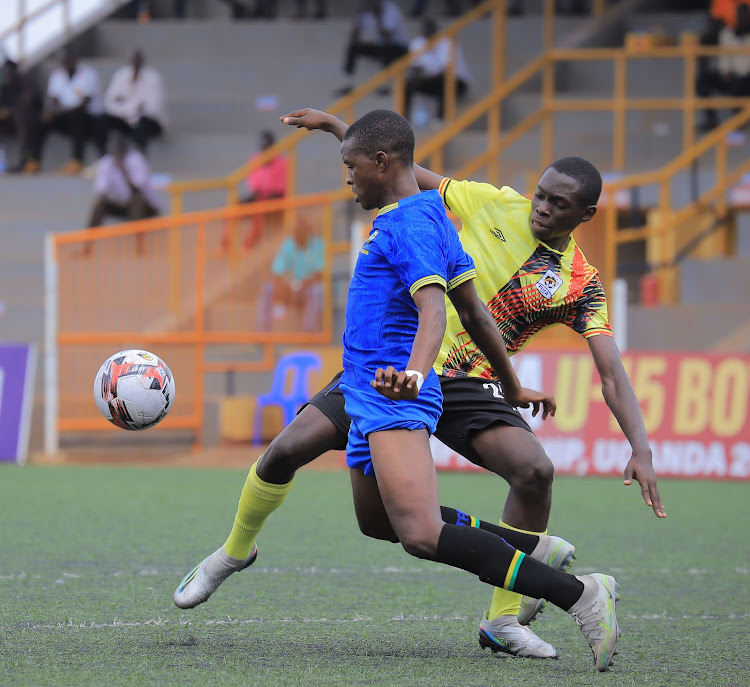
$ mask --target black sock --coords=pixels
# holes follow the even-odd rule
[[[448,524],[471,527],[477,527],[502,538],[513,547],[527,554],[532,553],[539,541],[539,536],[525,533],[502,527],[473,517],[465,513],[449,507],[441,506],[441,513],[443,521]]]
[[[476,574],[481,581],[535,598],[543,598],[567,611],[580,597],[583,591],[583,584],[573,576],[559,571],[529,557],[513,548],[502,538],[482,529],[445,524],[439,538],[435,560]]]

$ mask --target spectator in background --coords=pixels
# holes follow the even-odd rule
[[[264,164],[249,173],[245,181],[248,193],[243,202],[250,202],[285,197],[287,187],[287,159],[281,155],[277,155]],[[269,148],[277,142],[274,135],[270,130],[262,130],[259,136],[258,151],[250,157],[247,164],[252,164]]]
[[[323,293],[322,274],[325,256],[324,242],[305,217],[300,217],[297,221],[293,236],[286,237],[277,250],[271,266],[272,279],[264,284],[260,304],[257,313],[257,327],[259,331],[267,330],[273,321],[283,320],[290,314],[296,322],[302,322],[305,331],[310,332],[319,329],[322,315]]]
[[[718,64],[715,69],[707,68],[700,71],[697,78],[696,91],[699,98],[709,97],[717,92],[733,97],[750,97],[750,54],[744,54],[725,52],[719,56]],[[736,10],[736,18],[732,25],[727,24],[719,32],[718,42],[720,46],[730,48],[741,46],[750,47],[750,4],[738,3]],[[701,130],[711,130],[719,124],[718,113],[713,109],[704,110],[702,121],[698,124]]]
[[[132,137],[139,150],[145,154],[150,139],[161,135],[166,124],[165,99],[161,76],[157,70],[144,64],[144,55],[139,49],[132,52],[130,63],[117,69],[113,75],[104,96],[104,106],[103,125],[107,133],[113,130],[118,130]]]
[[[441,39],[431,48],[416,57],[412,63],[406,82],[405,105],[405,117],[410,118],[412,101],[415,93],[422,93],[434,97],[437,102],[436,116],[442,120],[444,116],[445,82],[445,73],[453,59],[456,95],[459,98],[466,94],[472,78],[460,45],[446,37]],[[432,19],[426,19],[423,23],[422,34],[411,40],[408,52],[415,53],[422,49],[438,30],[436,22]]]
[[[352,81],[355,70],[357,59],[362,56],[378,60],[383,68],[407,53],[409,39],[404,17],[398,6],[391,0],[363,0],[353,20],[352,28],[345,51],[344,73]],[[352,91],[353,85],[349,84],[336,91],[335,95],[344,95]]]
[[[150,184],[150,169],[145,156],[139,151],[129,149],[128,139],[119,131],[112,135],[109,144],[109,152],[102,157],[97,167],[94,183],[95,199],[91,209],[87,227],[100,227],[106,217],[113,216],[132,221],[158,216],[158,204],[155,193]],[[138,235],[138,252],[142,253],[142,235]],[[90,243],[83,249],[86,256],[90,251]]]
[[[287,190],[287,159],[282,155],[276,155],[267,162],[249,172],[245,180],[247,194],[240,202],[248,203],[285,197]],[[275,225],[280,217],[281,213],[267,213],[254,215],[250,219],[250,227],[243,242],[246,249],[252,248],[265,233],[267,224]],[[269,148],[275,144],[276,140],[274,134],[269,130],[264,130],[259,133],[258,151],[249,158],[247,164],[252,165]],[[229,249],[229,233],[227,228],[224,233],[222,244],[225,251]]]
[[[16,140],[23,146],[26,141],[25,129],[32,115],[38,119],[40,115],[42,104],[41,98],[32,80],[25,75],[21,73],[16,62],[6,59],[0,73],[0,135]],[[28,155],[27,151],[22,149],[20,153],[20,163],[13,171],[19,171]]]
[[[60,170],[63,174],[79,174],[83,167],[85,144],[91,138],[102,155],[105,148],[105,138],[101,123],[101,101],[99,76],[91,66],[80,62],[68,51],[61,56],[60,65],[50,75],[41,117],[31,116],[27,128],[27,141],[25,147],[29,155],[22,170],[26,173],[35,173],[39,171],[44,143],[49,132],[56,131],[71,138],[72,148],[71,160]]]

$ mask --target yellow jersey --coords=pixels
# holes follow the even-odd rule
[[[439,190],[445,206],[461,219],[460,240],[466,252],[474,259],[477,275],[474,282],[480,299],[486,303],[511,355],[522,349],[541,328],[557,324],[565,324],[586,338],[600,334],[612,336],[608,319],[606,298],[597,269],[590,265],[572,237],[562,253],[535,238],[529,225],[531,202],[510,187],[497,188],[486,183],[445,179],[441,182]],[[448,301],[446,332],[434,368],[437,373],[446,376],[493,376],[490,365],[464,329],[456,311]]]

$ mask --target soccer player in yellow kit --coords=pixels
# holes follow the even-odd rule
[[[543,174],[531,201],[509,187],[497,188],[489,184],[448,179],[415,165],[415,174],[421,190],[438,189],[446,206],[462,220],[461,243],[477,264],[476,292],[487,304],[511,354],[520,350],[543,327],[562,322],[585,337],[601,378],[604,397],[634,450],[624,470],[625,484],[638,480],[644,500],[660,518],[666,516],[656,484],[650,449],[638,403],[609,328],[605,295],[596,269],[589,264],[571,234],[578,225],[593,218],[601,187],[601,176],[591,164],[579,158],[565,158],[552,164]],[[465,332],[457,315],[448,308],[447,330],[435,365],[443,394],[443,411],[435,436],[473,462],[503,477],[511,485],[499,525],[538,538],[538,558],[553,567],[566,568],[576,550],[562,539],[545,537],[550,508],[553,467],[541,444],[517,411],[505,400],[483,355]],[[333,383],[317,394],[258,460],[246,482],[232,533],[224,547],[211,556],[226,555],[221,566],[205,561],[201,583],[184,582],[175,594],[175,603],[186,608],[204,602],[226,577],[253,561],[255,539],[267,516],[284,500],[296,470],[328,450],[344,446],[348,422]],[[520,656],[547,658],[556,656],[555,650],[526,627],[543,606],[543,600],[527,599],[504,589],[496,589],[490,608],[479,625],[480,645]],[[284,124],[329,131],[341,140],[348,127],[330,114],[307,108],[282,117]],[[375,508],[371,514],[358,512],[361,530],[372,537],[395,540],[389,521]],[[463,514],[443,508],[443,517],[460,523]]]

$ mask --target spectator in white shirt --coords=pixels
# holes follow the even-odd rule
[[[109,143],[109,152],[98,162],[94,185],[96,196],[89,215],[88,228],[101,226],[105,218],[111,216],[121,217],[128,221],[134,221],[153,217],[159,214],[156,195],[150,183],[150,169],[145,156],[139,151],[129,149],[128,140],[121,132],[114,132]],[[142,247],[139,242],[139,253]],[[90,252],[87,246],[85,253]]]
[[[100,118],[102,112],[99,79],[97,72],[91,66],[81,63],[70,53],[66,52],[62,56],[60,66],[55,69],[50,76],[41,118],[31,122],[28,128],[28,145],[29,157],[23,171],[33,174],[39,170],[43,146],[49,131],[56,131],[70,137],[72,144],[71,160],[60,171],[66,174],[78,174],[83,166],[85,144],[89,139],[93,140],[101,155],[104,151],[105,143]]]
[[[146,152],[149,140],[162,134],[167,121],[165,109],[165,99],[161,76],[156,69],[144,64],[144,56],[140,50],[135,50],[131,56],[130,63],[117,69],[113,75],[104,96],[104,126],[106,131],[119,130],[131,137],[141,152]]]
[[[459,98],[465,95],[471,82],[472,77],[460,46],[449,38],[443,38],[432,47],[414,58],[407,80],[405,98],[405,118],[410,118],[412,101],[415,92],[433,96],[437,102],[436,116],[440,119],[444,117],[445,83],[445,73],[452,60],[454,68],[456,96]],[[437,32],[437,26],[434,20],[426,19],[423,24],[422,34],[410,41],[409,52],[414,53],[422,49]]]
[[[344,74],[352,80],[355,71],[357,59],[361,56],[377,59],[384,68],[407,53],[409,39],[403,14],[397,5],[391,0],[362,0],[360,7],[354,18],[352,27],[345,53]],[[344,95],[352,90],[352,86],[348,85],[336,91],[336,95]]]
[[[696,84],[696,94],[702,98],[710,97],[716,93],[723,94],[732,97],[750,97],[750,54],[726,51],[720,54],[717,69],[703,69],[699,72]],[[718,38],[718,43],[722,48],[750,47],[750,6],[744,2],[737,5],[736,22],[734,28],[726,25],[721,28]],[[698,128],[705,131],[715,128],[720,123],[716,109],[706,109]]]

